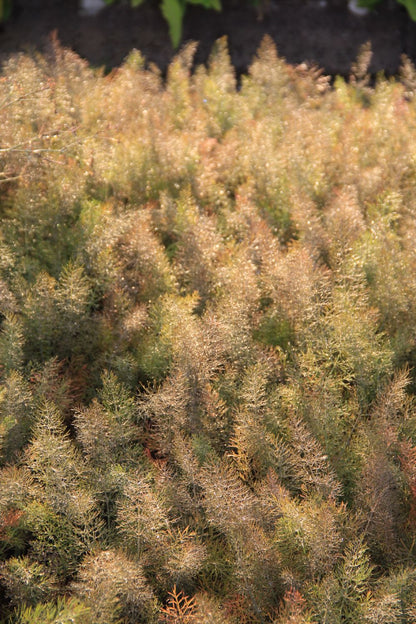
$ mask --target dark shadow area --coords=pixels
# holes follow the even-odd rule
[[[245,71],[265,34],[269,34],[276,43],[280,55],[295,64],[305,61],[319,65],[326,73],[347,75],[361,45],[367,41],[371,42],[374,54],[370,70],[373,74],[383,70],[388,75],[397,73],[401,54],[405,53],[414,59],[416,55],[416,27],[397,3],[387,1],[376,11],[365,17],[354,16],[348,11],[345,0],[329,0],[326,4],[317,0],[270,0],[265,8],[263,18],[259,20],[258,11],[242,3],[225,1],[223,12],[218,13],[194,6],[189,6],[185,17],[183,42],[194,40],[199,42],[196,63],[205,62],[215,40],[222,36],[227,35],[233,64],[239,73]],[[133,47],[139,49],[149,62],[155,63],[164,71],[175,53],[169,39],[167,26],[160,13],[157,3],[149,0],[137,9],[131,9],[126,2],[107,7],[96,17],[79,17],[76,0],[18,0],[18,7],[13,16],[3,27],[0,36],[0,56],[3,60],[12,53],[43,48],[50,33],[56,30],[63,45],[72,49],[95,66],[104,66],[108,69],[119,65]]]

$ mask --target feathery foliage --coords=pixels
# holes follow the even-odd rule
[[[176,623],[197,624],[409,624],[415,621],[416,467],[415,348],[416,121],[415,70],[405,58],[400,79],[368,79],[369,48],[363,49],[348,81],[338,77],[332,86],[319,69],[303,64],[293,68],[279,58],[272,42],[265,38],[246,76],[237,83],[224,39],[217,42],[207,66],[193,69],[194,44],[187,45],[174,60],[165,79],[134,50],[119,69],[106,76],[52,40],[44,55],[18,54],[4,64],[0,79],[0,384],[0,613],[6,624],[98,624]]]

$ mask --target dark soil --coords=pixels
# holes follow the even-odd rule
[[[371,42],[374,54],[371,69],[373,73],[384,70],[387,75],[398,72],[401,54],[406,53],[414,60],[416,56],[416,27],[397,3],[386,0],[378,10],[365,17],[356,17],[348,11],[345,0],[329,0],[324,8],[318,0],[269,0],[264,10],[263,18],[259,20],[258,11],[237,0],[225,0],[224,10],[221,14],[194,6],[188,6],[184,24],[184,41],[195,40],[199,42],[196,63],[205,62],[215,40],[224,35],[228,37],[230,51],[233,63],[239,73],[245,71],[265,34],[269,34],[275,40],[280,55],[295,64],[305,61],[319,65],[329,74],[347,75],[361,45],[367,41]],[[2,60],[15,51],[43,49],[49,34],[56,29],[61,43],[74,50],[93,65],[111,68],[119,65],[133,47],[139,49],[149,62],[155,62],[164,72],[174,53],[169,40],[167,27],[154,0],[147,0],[139,9],[131,9],[126,1],[107,7],[96,17],[79,17],[76,0],[17,0],[18,8],[0,32],[0,56]]]

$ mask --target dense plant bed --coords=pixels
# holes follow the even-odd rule
[[[54,42],[46,57],[21,55],[8,61],[0,78],[0,300],[1,322],[0,347],[0,609],[4,622],[19,624],[204,623],[370,623],[409,624],[416,619],[416,413],[415,409],[416,233],[416,71],[405,59],[401,82],[380,80],[370,89],[366,75],[370,52],[364,48],[348,83],[339,78],[332,88],[318,69],[286,66],[266,39],[238,88],[223,39],[217,43],[208,66],[190,71],[194,46],[187,47],[171,64],[166,82],[133,51],[122,67],[106,77]]]

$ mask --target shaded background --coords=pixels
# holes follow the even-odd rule
[[[330,0],[326,3],[318,0],[270,0],[265,3],[263,18],[259,20],[258,11],[240,0],[225,0],[223,12],[219,13],[190,5],[185,16],[183,41],[195,40],[199,42],[196,63],[205,62],[215,39],[227,34],[232,60],[239,74],[245,71],[265,34],[271,35],[277,45],[279,54],[295,64],[305,61],[318,64],[326,73],[347,75],[361,44],[370,40],[374,53],[371,70],[374,74],[383,70],[389,75],[397,73],[401,54],[405,53],[415,60],[416,54],[416,26],[410,20],[404,8],[389,0],[385,0],[376,11],[365,17],[354,16],[347,9],[345,0]],[[62,44],[72,49],[95,66],[104,66],[108,69],[119,65],[132,48],[138,48],[149,62],[155,62],[163,72],[174,54],[169,38],[167,25],[160,13],[157,0],[147,0],[139,9],[131,9],[126,2],[107,7],[96,17],[79,17],[76,0],[14,0],[19,4],[13,16],[2,28],[0,35],[0,56],[2,60],[12,53],[44,48],[49,34],[55,29]]]

